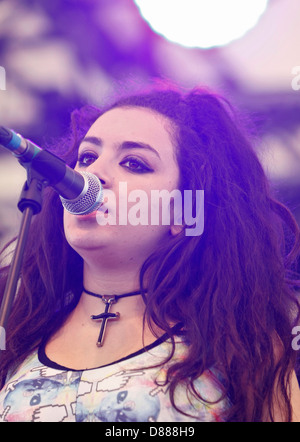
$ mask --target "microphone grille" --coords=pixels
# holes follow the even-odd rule
[[[70,213],[76,215],[81,215],[90,213],[96,210],[100,205],[102,201],[103,197],[103,190],[102,185],[99,178],[94,175],[94,174],[86,172],[81,172],[81,174],[84,178],[85,182],[84,188],[80,195],[76,199],[70,200],[66,199],[61,196],[60,197],[63,207]]]

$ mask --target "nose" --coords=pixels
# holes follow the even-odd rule
[[[89,166],[86,170],[91,173],[98,177],[103,187],[104,188],[108,188],[112,187],[113,183],[113,177],[110,171],[111,169],[108,165],[107,161],[105,161],[103,157],[100,158],[100,157]]]

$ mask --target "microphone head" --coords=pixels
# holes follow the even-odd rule
[[[85,182],[84,187],[80,195],[76,198],[72,200],[65,199],[61,195],[60,197],[63,207],[70,213],[76,215],[81,215],[90,213],[96,210],[100,205],[103,199],[103,188],[100,179],[92,173],[84,172],[79,173],[83,176]]]

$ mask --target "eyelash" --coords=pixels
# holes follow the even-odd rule
[[[141,173],[139,174],[146,173],[152,173],[153,171],[153,169],[149,167],[146,163],[139,159],[135,157],[128,157],[119,164],[127,168],[130,172],[135,173]],[[138,165],[139,169],[133,168],[131,168],[127,166],[124,165],[127,163],[131,163],[129,162],[136,163],[134,164]]]
[[[87,167],[95,161],[98,157],[97,155],[91,152],[86,152],[79,153],[77,163],[79,166],[80,167]],[[93,159],[92,163],[88,164],[85,162],[86,158],[91,159]]]
[[[143,173],[150,173],[155,171],[145,163],[145,162],[138,158],[133,156],[128,156],[130,157],[127,157],[119,163],[122,166],[128,169],[130,172],[142,174]],[[91,164],[96,160],[97,160],[98,156],[92,152],[81,152],[83,153],[79,154],[77,163],[79,167],[87,167]],[[132,162],[138,165],[139,169],[131,168],[127,166],[125,166],[125,164],[131,162]],[[93,159],[92,163],[87,164],[85,159]]]

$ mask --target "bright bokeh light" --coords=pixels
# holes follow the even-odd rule
[[[255,26],[260,17],[264,12],[267,6],[268,0],[135,0],[141,14],[155,32],[162,35],[169,40],[184,46],[206,48],[224,45],[244,35],[247,31]]]

